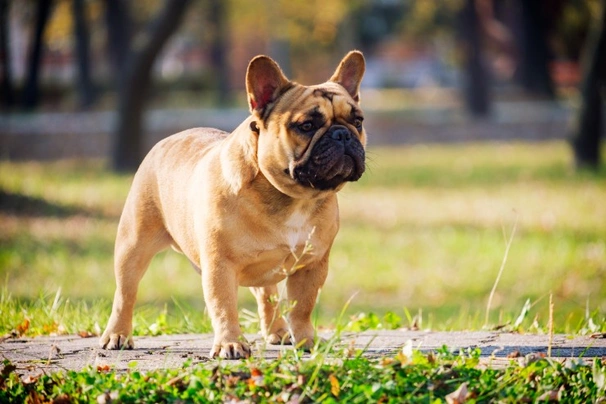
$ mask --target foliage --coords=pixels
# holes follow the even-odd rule
[[[362,351],[352,352],[345,350],[331,351],[320,346],[309,358],[302,360],[298,351],[288,351],[274,362],[255,358],[239,362],[214,362],[192,366],[189,362],[180,369],[140,372],[134,367],[125,373],[120,373],[103,366],[88,369],[20,378],[13,365],[5,360],[0,377],[0,401],[5,402],[90,402],[107,403],[111,401],[147,403],[182,402],[289,402],[293,403],[310,402],[429,402],[433,403],[448,402],[534,402],[541,401],[574,402],[595,402],[605,391],[606,364],[597,358],[591,365],[582,361],[569,363],[543,358],[526,364],[513,361],[503,370],[479,365],[479,350],[452,352],[445,347],[434,352],[423,353],[405,348],[396,354],[377,359],[364,356]]]

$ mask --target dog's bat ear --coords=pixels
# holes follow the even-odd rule
[[[354,100],[357,102],[359,101],[359,89],[365,70],[365,60],[362,53],[359,51],[350,51],[342,60],[330,80],[339,84],[344,87]]]
[[[277,63],[267,56],[260,55],[252,59],[248,67],[246,77],[246,86],[250,108],[251,112],[257,111],[262,114],[266,107],[277,99],[284,89],[290,86],[290,82],[285,76]]]

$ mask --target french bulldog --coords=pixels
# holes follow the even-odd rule
[[[153,256],[168,246],[185,255],[200,272],[205,303],[214,329],[214,343],[209,356],[234,359],[249,357],[251,350],[241,331],[238,319],[237,292],[239,286],[250,287],[257,300],[262,334],[271,344],[290,343],[309,349],[314,345],[315,332],[310,318],[320,289],[327,278],[329,253],[339,227],[337,193],[348,182],[357,181],[365,171],[366,136],[359,99],[360,84],[365,70],[364,56],[357,50],[345,55],[330,79],[320,85],[305,86],[287,79],[276,62],[266,56],[256,56],[249,64],[246,75],[246,88],[251,115],[231,133],[209,128],[190,129],[163,139],[152,148],[136,172],[119,222],[115,246],[115,268],[116,288],[111,315],[99,345],[107,349],[133,349],[132,317],[139,284]],[[277,284],[285,279],[287,299],[294,305],[283,319],[276,303]]]

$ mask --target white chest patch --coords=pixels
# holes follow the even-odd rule
[[[307,215],[302,214],[299,212],[295,212],[289,217],[285,223],[286,227],[285,231],[286,241],[292,252],[295,250],[297,246],[304,244],[309,237],[312,230],[307,223],[309,218]]]

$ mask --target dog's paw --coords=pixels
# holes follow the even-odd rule
[[[291,345],[292,341],[291,336],[288,330],[282,328],[266,336],[267,343],[274,345]]]
[[[218,357],[226,359],[244,359],[249,357],[251,353],[251,349],[247,342],[222,342],[217,344],[214,344],[211,350],[210,355],[211,358],[216,358]]]
[[[293,344],[296,349],[301,349],[306,352],[311,352],[316,345],[320,345],[326,341],[320,337],[315,337],[312,335],[308,336],[302,337],[297,338]]]
[[[134,342],[132,336],[128,336],[123,334],[111,333],[105,334],[100,338],[99,344],[101,348],[111,350],[130,349],[134,349]]]

